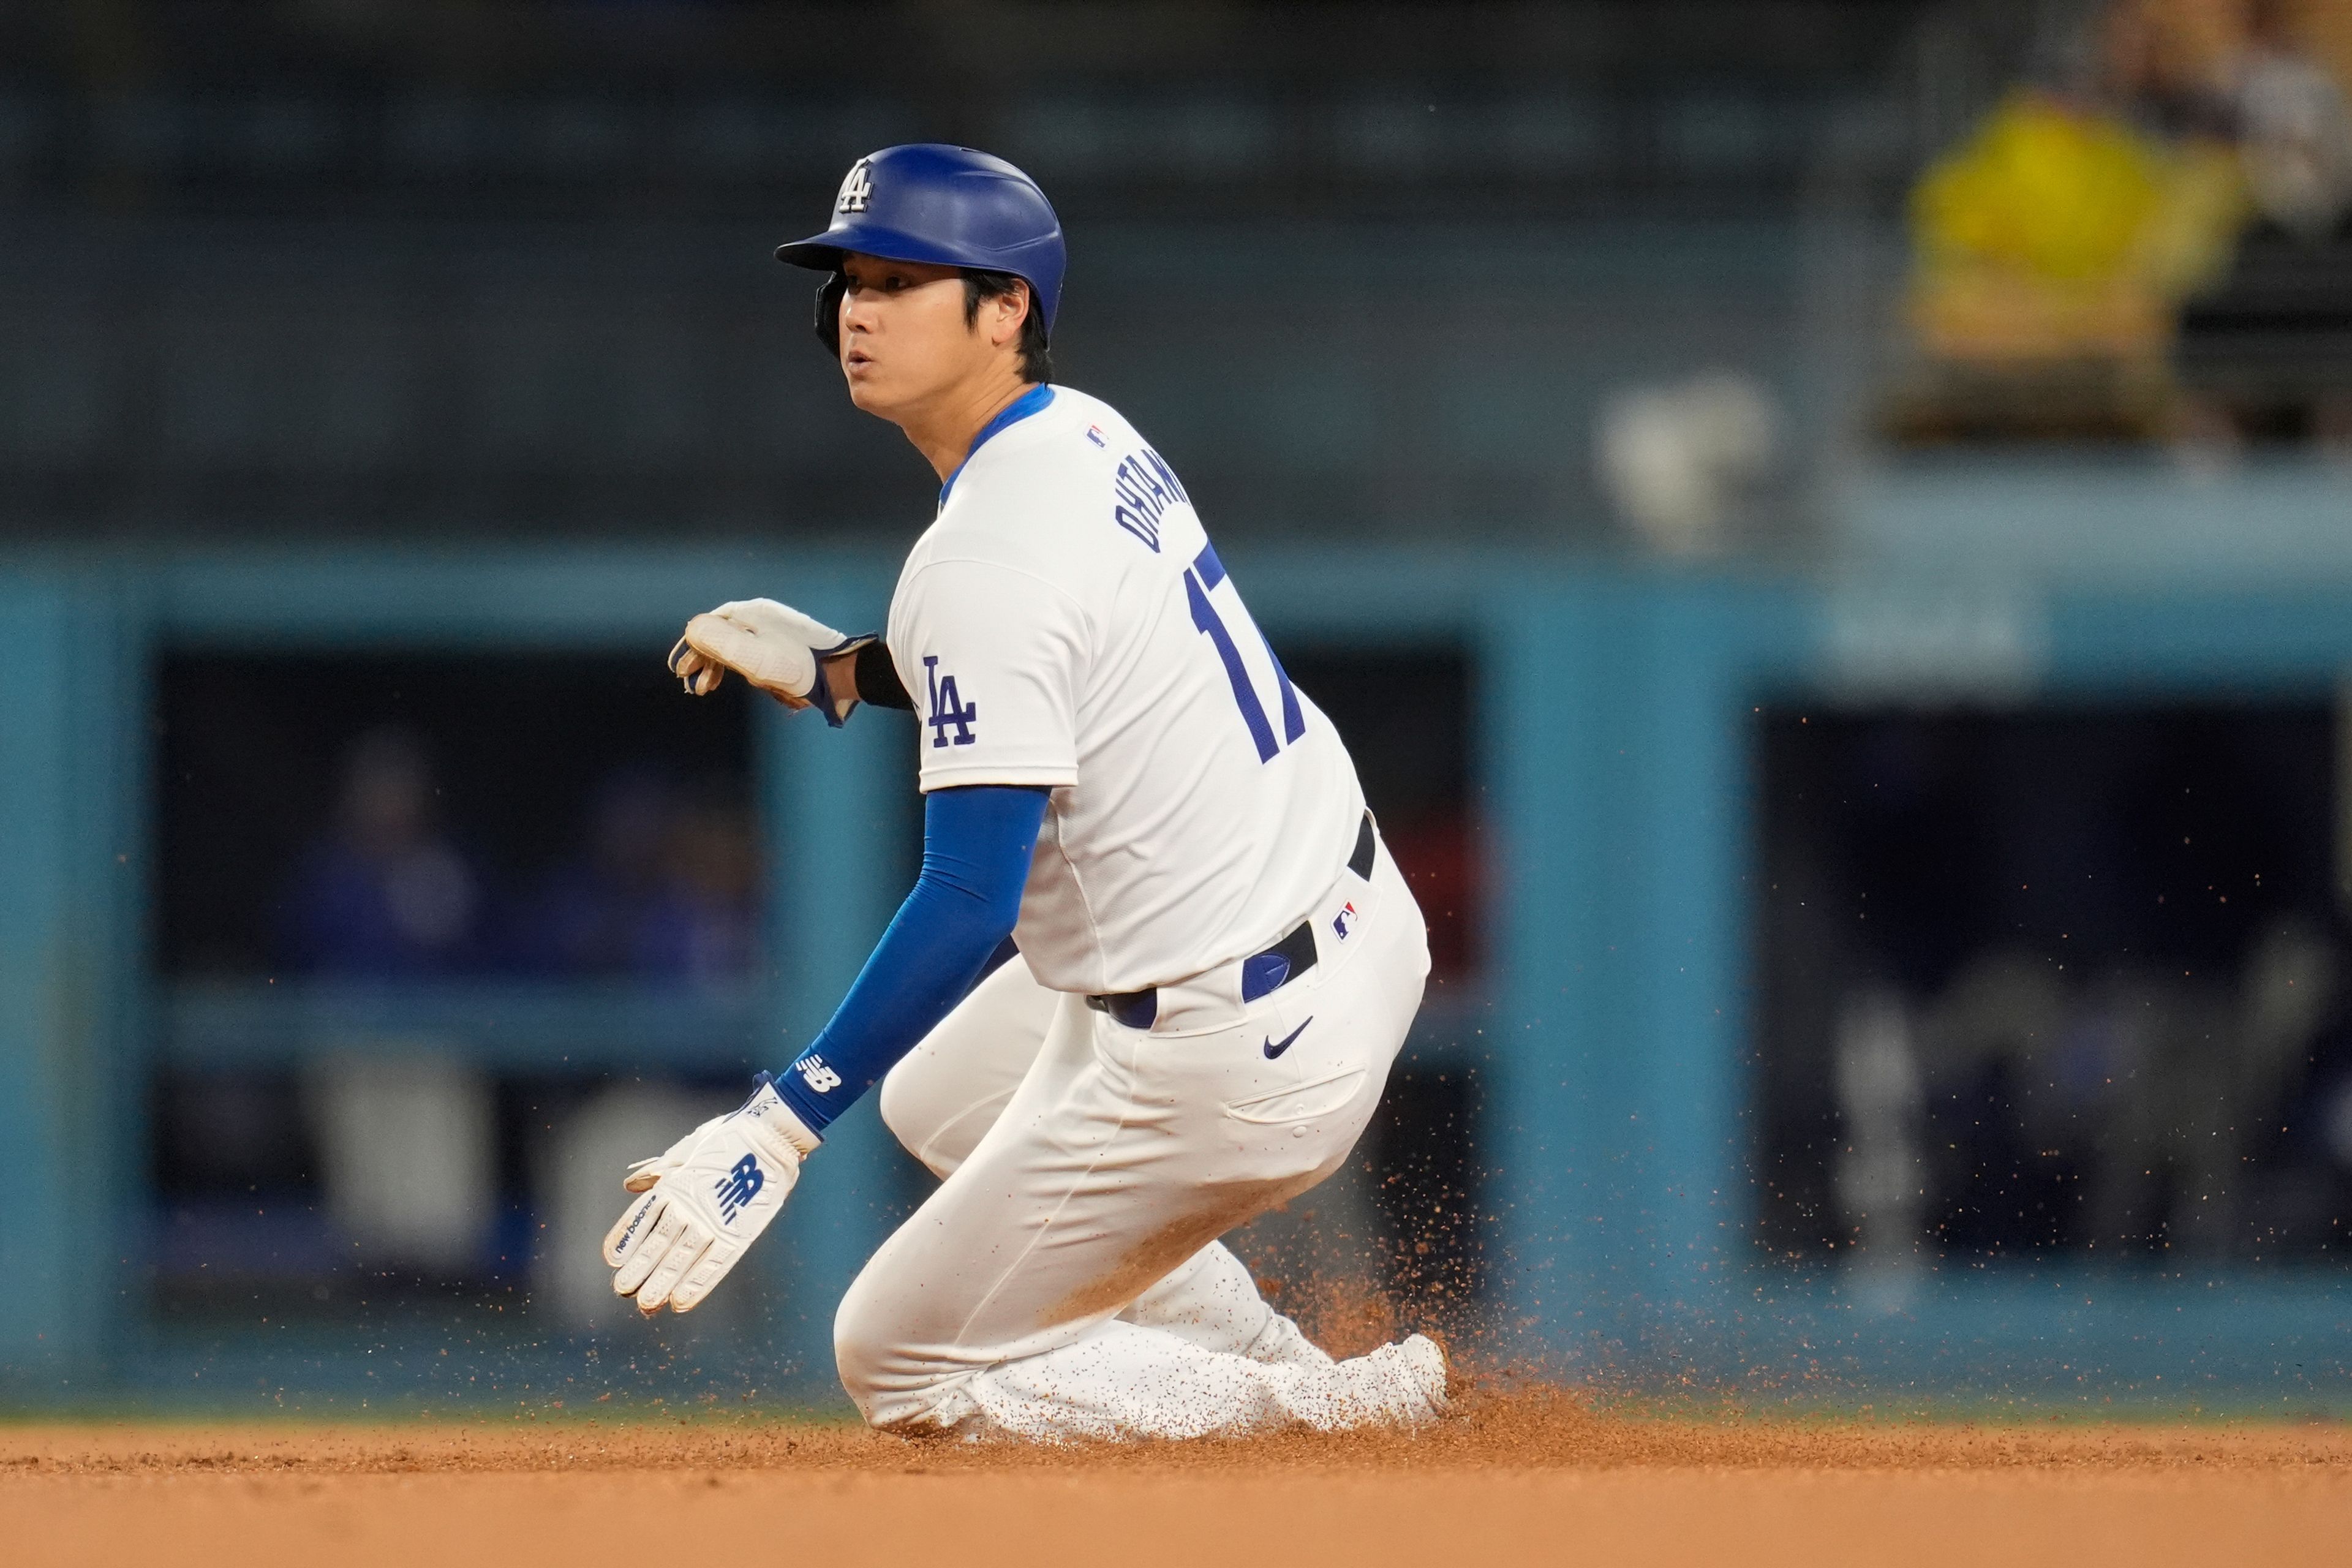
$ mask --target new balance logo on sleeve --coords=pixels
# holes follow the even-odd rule
[[[840,1086],[843,1081],[838,1073],[824,1061],[821,1056],[811,1055],[797,1061],[793,1066],[812,1091],[818,1094],[827,1094]]]

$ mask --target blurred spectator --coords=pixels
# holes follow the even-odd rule
[[[2242,155],[2253,201],[2263,216],[2280,229],[2309,242],[2333,237],[2352,204],[2352,114],[2342,86],[2321,64],[2305,54],[2287,25],[2285,6],[2273,1],[2254,6],[2251,43],[2237,95]]]
[[[1919,1037],[1933,1104],[1944,1110],[1927,1184],[1943,1211],[1944,1240],[2000,1250],[2065,1243],[2089,1247],[2158,1244],[2211,1257],[2262,1247],[2280,1173],[2267,1161],[2266,1130],[2279,1126],[2336,999],[2340,958],[2334,946],[2308,923],[2291,919],[2253,943],[2238,975],[2203,980],[2127,962],[2080,979],[2021,947],[1993,946],[1969,963],[1924,1014]]]
[[[2352,1205],[2352,949],[2344,887],[2326,847],[2344,805],[2336,759],[2345,734],[2324,710],[2307,708],[1981,718],[1789,719],[1767,742],[1766,931],[1769,1148],[1780,1234],[1899,1274],[1914,1258],[2065,1251],[2094,1258],[2168,1252],[2201,1258],[2322,1257],[2340,1246]]]
[[[523,915],[518,942],[524,968],[572,974],[619,974],[635,969],[640,935],[662,898],[675,792],[669,780],[655,768],[633,765],[614,771],[599,784],[591,803],[586,853],[553,870]]]
[[[587,852],[551,873],[524,913],[515,944],[525,968],[542,973],[700,981],[740,977],[749,973],[757,943],[756,897],[761,877],[755,838],[747,813],[726,790],[683,791],[658,768],[635,764],[615,771],[601,784],[592,803]]]
[[[2226,0],[2120,0],[2105,12],[2089,63],[2068,79],[2014,91],[1990,113],[1974,135],[1926,171],[1913,195],[1915,260],[1908,314],[1922,361],[1893,421],[1904,435],[1930,438],[1960,435],[2155,435],[2169,408],[2169,354],[2179,302],[2224,270],[2248,205],[2236,151],[2224,138],[2230,120],[2227,90],[2244,45],[2244,28]]]
[[[2234,93],[2250,37],[2249,0],[2110,0],[2098,14],[2093,89],[2147,132],[2167,140],[2199,139],[2227,141],[2234,134]]]
[[[432,771],[417,741],[404,731],[384,728],[362,735],[347,754],[333,833],[306,853],[283,906],[280,947],[289,964],[300,970],[340,976],[401,977],[443,973],[466,967],[474,958],[481,898],[478,874],[439,829]]]
[[[757,892],[762,882],[755,837],[747,810],[730,795],[713,787],[688,799],[675,816],[665,846],[661,892],[637,927],[633,942],[633,965],[639,974],[697,981],[732,979],[750,973],[758,942]]]
[[[2304,46],[2296,20],[2310,11],[2268,2],[2252,8],[2249,47],[2235,85],[2242,161],[2256,218],[2226,277],[2183,312],[2178,365],[2186,394],[2177,427],[2182,439],[2224,452],[2249,439],[2315,441],[2338,447],[2352,447],[2352,114],[2343,85]]]

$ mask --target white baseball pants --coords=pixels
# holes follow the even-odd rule
[[[835,1343],[843,1384],[872,1425],[902,1430],[1059,1439],[1230,1435],[1296,1423],[1335,1428],[1389,1415],[1394,1402],[1361,1363],[1330,1363],[1262,1300],[1245,1268],[1215,1238],[1336,1171],[1369,1121],[1420,1002],[1429,962],[1421,913],[1383,845],[1369,880],[1344,870],[1314,914],[1319,961],[1299,978],[1251,1004],[1239,1001],[1238,963],[1161,991],[1160,1017],[1150,1031],[1126,1027],[1074,995],[1045,991],[1017,959],[989,978],[884,1080],[880,1110],[895,1134],[944,1182],[861,1271],[838,1309]]]

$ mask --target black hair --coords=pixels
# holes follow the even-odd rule
[[[1048,339],[1034,287],[1029,289],[1029,308],[1023,323],[1019,345],[1023,380],[1034,384],[1049,382],[1052,374]],[[965,292],[965,313],[968,326],[975,322],[982,301],[1008,295],[1026,281],[1009,272],[966,268],[961,271]]]

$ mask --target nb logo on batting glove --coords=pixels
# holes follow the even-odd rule
[[[614,1289],[649,1314],[667,1307],[681,1312],[694,1309],[728,1273],[772,1219],[797,1182],[803,1155],[818,1142],[779,1097],[773,1082],[762,1074],[756,1091],[740,1110],[713,1118],[679,1139],[663,1156],[632,1164],[624,1184],[636,1197],[604,1239],[603,1258],[614,1270]]]
[[[839,1087],[843,1081],[840,1076],[817,1056],[810,1056],[793,1065],[812,1092],[825,1094]]]
[[[754,1199],[764,1184],[765,1175],[755,1155],[747,1153],[714,1185],[723,1220],[731,1225],[739,1213]]]

